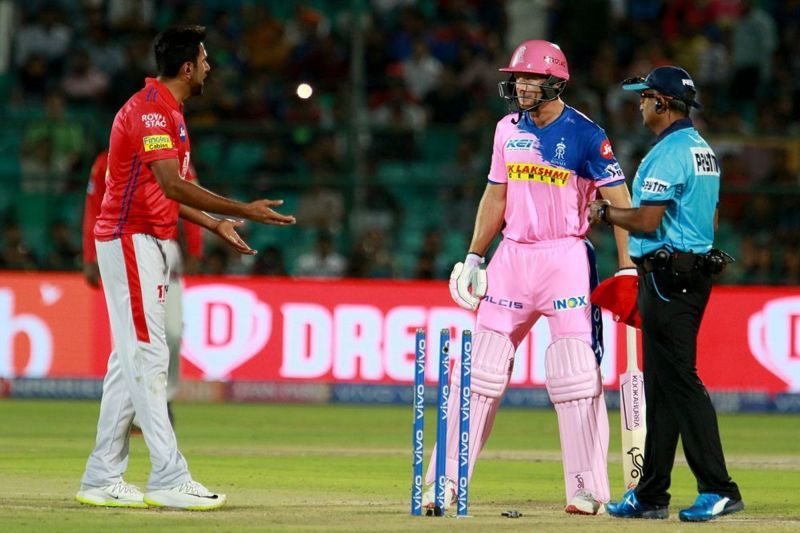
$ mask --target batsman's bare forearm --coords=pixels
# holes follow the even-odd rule
[[[631,208],[631,198],[625,182],[621,184],[607,187],[603,187],[599,189],[601,196],[605,199],[609,201],[612,207],[625,208]],[[630,258],[628,247],[628,239],[629,233],[624,227],[614,225],[613,229],[618,255],[618,264],[620,269],[634,267],[633,263]]]
[[[469,251],[484,256],[492,242],[501,230],[505,214],[507,185],[488,183],[479,205],[472,239],[470,244]]]

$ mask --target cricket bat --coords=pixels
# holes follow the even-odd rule
[[[627,342],[627,367],[625,373],[620,375],[620,400],[623,479],[627,490],[636,486],[643,472],[643,456],[646,431],[645,412],[646,408],[644,390],[643,375],[638,366],[637,357],[637,334],[636,329],[630,326],[626,326]]]

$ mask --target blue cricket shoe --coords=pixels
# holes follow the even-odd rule
[[[641,503],[637,498],[634,489],[630,489],[624,495],[620,502],[607,504],[606,509],[609,515],[619,518],[665,519],[669,517],[669,511],[667,506],[654,506]]]
[[[679,512],[679,517],[681,521],[688,522],[699,522],[711,520],[717,517],[737,512],[744,509],[744,505],[742,500],[736,500],[713,493],[700,493],[692,506]]]

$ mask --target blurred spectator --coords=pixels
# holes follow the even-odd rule
[[[783,255],[783,268],[779,282],[780,284],[788,286],[800,286],[800,241],[795,241],[793,245],[790,245],[784,248]]]
[[[356,190],[357,202],[357,208],[350,212],[350,226],[352,233],[358,237],[373,229],[382,232],[390,233],[399,225],[403,215],[403,208],[393,194],[382,184],[378,182],[376,178],[377,170],[375,166],[376,161],[368,161],[368,168],[365,174],[363,186]],[[424,214],[416,213],[413,216],[424,216]]]
[[[436,88],[440,81],[439,76],[442,70],[442,63],[437,59],[431,55],[427,43],[421,39],[414,40],[411,56],[402,62],[403,75],[403,79],[410,94],[416,101],[423,101],[430,91]]]
[[[15,55],[15,64],[20,66],[26,63],[31,56],[36,55],[41,56],[53,70],[59,71],[59,63],[65,56],[69,48],[72,39],[73,29],[64,23],[63,14],[55,5],[47,4],[42,10],[35,14],[16,31],[14,43]]]
[[[441,256],[442,250],[442,239],[441,232],[437,229],[433,228],[426,231],[422,245],[418,255],[413,274],[414,279],[442,279],[446,278],[445,264]]]
[[[285,265],[284,257],[281,249],[274,245],[270,245],[261,250],[257,256],[253,265],[252,274],[256,275],[277,276],[287,276],[287,271]]]
[[[707,94],[713,94],[725,88],[729,80],[730,72],[730,54],[723,41],[724,35],[723,31],[715,27],[707,31],[708,43],[697,58],[697,74],[694,78],[698,84],[699,94],[702,94],[705,102]]]
[[[484,99],[488,97],[495,97],[498,85],[506,76],[498,71],[503,60],[500,53],[501,49],[501,37],[496,33],[492,32],[487,36],[485,46],[481,48],[471,45],[463,45],[460,50],[459,61],[460,66],[457,71],[459,87],[469,94],[471,98]]]
[[[53,192],[62,192],[67,188],[69,174],[79,170],[87,147],[84,130],[80,123],[70,118],[65,111],[65,102],[60,93],[50,92],[46,99],[46,115],[40,120],[31,122],[23,134],[21,161],[23,173],[23,190],[31,192],[46,190]]]
[[[235,20],[230,11],[221,8],[214,13],[212,22],[208,27],[208,32],[206,42],[213,70],[222,67],[230,67],[239,65],[242,59],[239,50],[239,44],[241,40],[241,29],[239,23]]]
[[[79,269],[81,265],[81,249],[73,242],[74,231],[62,221],[56,221],[51,225],[50,232],[50,251],[43,261],[42,267],[47,270],[70,271]]]
[[[295,161],[282,139],[276,138],[265,139],[263,150],[263,157],[250,173],[254,176],[252,185],[259,194],[263,194],[276,188],[289,184],[297,169]]]
[[[417,135],[425,126],[425,110],[413,101],[408,94],[401,78],[395,76],[390,79],[385,100],[374,109],[371,114],[372,123],[377,128],[374,132],[374,156],[384,158],[399,158],[407,160],[416,156],[416,141]],[[404,147],[401,152],[397,147]]]
[[[125,33],[131,33],[149,29],[153,27],[153,20],[155,13],[155,0],[107,0],[107,14],[110,27],[115,31]]]
[[[130,95],[143,87],[145,78],[154,74],[155,66],[151,49],[151,37],[145,34],[141,34],[131,37],[124,45],[124,66],[111,80],[111,84],[108,92],[106,105],[111,109],[117,109],[123,105],[126,98]],[[193,102],[192,109],[196,107]]]
[[[275,80],[271,79],[268,73],[259,73],[245,80],[236,80],[243,84],[241,100],[231,114],[231,118],[244,121],[257,121],[265,124],[274,122],[281,111],[284,104],[281,95],[277,93]],[[225,70],[233,75],[237,76],[234,70]]]
[[[281,73],[286,69],[291,51],[291,46],[283,37],[283,26],[281,22],[272,16],[267,5],[257,3],[244,5],[242,9],[242,18],[244,25],[242,36],[242,49],[246,63],[253,70],[261,70],[274,73]]]
[[[299,226],[308,229],[328,230],[337,234],[342,228],[342,223],[344,216],[344,199],[340,189],[332,186],[324,177],[312,173],[311,183],[303,192],[300,197],[295,215]]]
[[[438,124],[456,124],[460,122],[464,115],[471,110],[471,102],[470,95],[462,89],[458,83],[456,74],[451,67],[444,67],[440,73],[439,82],[428,94],[425,103],[430,122]]]
[[[754,4],[753,0],[741,0],[742,11],[740,17],[734,24],[732,39],[732,64],[733,72],[730,91],[731,97],[742,105],[751,104],[761,88],[766,82],[771,73],[772,61],[772,55],[778,44],[775,24],[770,14]]]
[[[42,101],[48,89],[55,81],[51,76],[47,63],[43,56],[39,54],[31,54],[21,66],[17,80],[18,82],[19,93],[15,98],[27,101]]]
[[[229,260],[228,253],[222,248],[217,245],[209,250],[206,254],[202,266],[202,274],[209,275],[215,275],[219,276],[224,275],[228,272],[228,266]]]
[[[335,251],[333,239],[332,235],[325,230],[318,231],[313,250],[304,253],[299,256],[296,263],[293,274],[297,277],[318,278],[329,278],[334,279],[342,277],[347,267],[347,262],[345,258]]]
[[[90,59],[90,63],[108,77],[113,77],[125,67],[126,63],[125,53],[121,44],[117,41],[111,39],[108,28],[101,18],[93,21],[88,28],[87,33],[85,47]]]
[[[365,88],[368,94],[373,94],[378,91],[384,91],[387,87],[387,79],[386,72],[391,60],[386,42],[387,37],[382,28],[372,25],[366,29],[364,38],[365,54]]]
[[[11,220],[7,220],[3,225],[2,241],[0,244],[0,268],[11,270],[16,270],[31,271],[37,268],[36,261],[32,253],[24,242],[21,229],[15,221]]]
[[[775,280],[773,246],[768,236],[763,234],[754,238],[752,235],[748,234],[743,237],[741,249],[741,261],[742,277],[741,281],[748,284],[770,285]]]
[[[88,52],[80,50],[74,53],[70,61],[70,67],[62,80],[62,88],[65,95],[72,103],[84,104],[97,102],[104,96],[109,85],[109,76],[92,65]]]
[[[347,277],[368,278],[393,278],[397,272],[395,261],[390,249],[387,235],[379,229],[373,229],[365,232],[355,245],[349,257],[347,272]]]

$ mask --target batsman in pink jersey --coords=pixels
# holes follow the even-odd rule
[[[497,123],[488,183],[479,206],[469,252],[464,262],[455,264],[450,280],[451,297],[463,308],[477,311],[473,351],[469,476],[492,428],[494,418],[511,376],[516,349],[539,317],[546,316],[553,340],[545,353],[546,387],[556,409],[560,433],[568,513],[595,515],[603,512],[610,496],[607,468],[609,430],[599,365],[602,355],[601,317],[599,308],[590,305],[589,294],[598,281],[593,248],[586,239],[588,203],[599,193],[613,205],[628,207],[632,204],[623,174],[604,131],[583,114],[562,102],[561,95],[569,78],[568,62],[558,45],[539,40],[525,41],[512,54],[509,65],[499,71],[510,73],[510,81],[500,83],[500,94],[511,106],[513,111]],[[447,449],[448,507],[455,502],[457,473],[459,370],[457,364],[452,376],[448,420]],[[614,228],[620,268],[632,268],[627,247],[627,231]],[[485,271],[479,268],[491,243],[502,229],[503,238]],[[432,508],[434,500],[432,487],[425,493],[423,504]],[[433,460],[426,481],[434,482]]]

